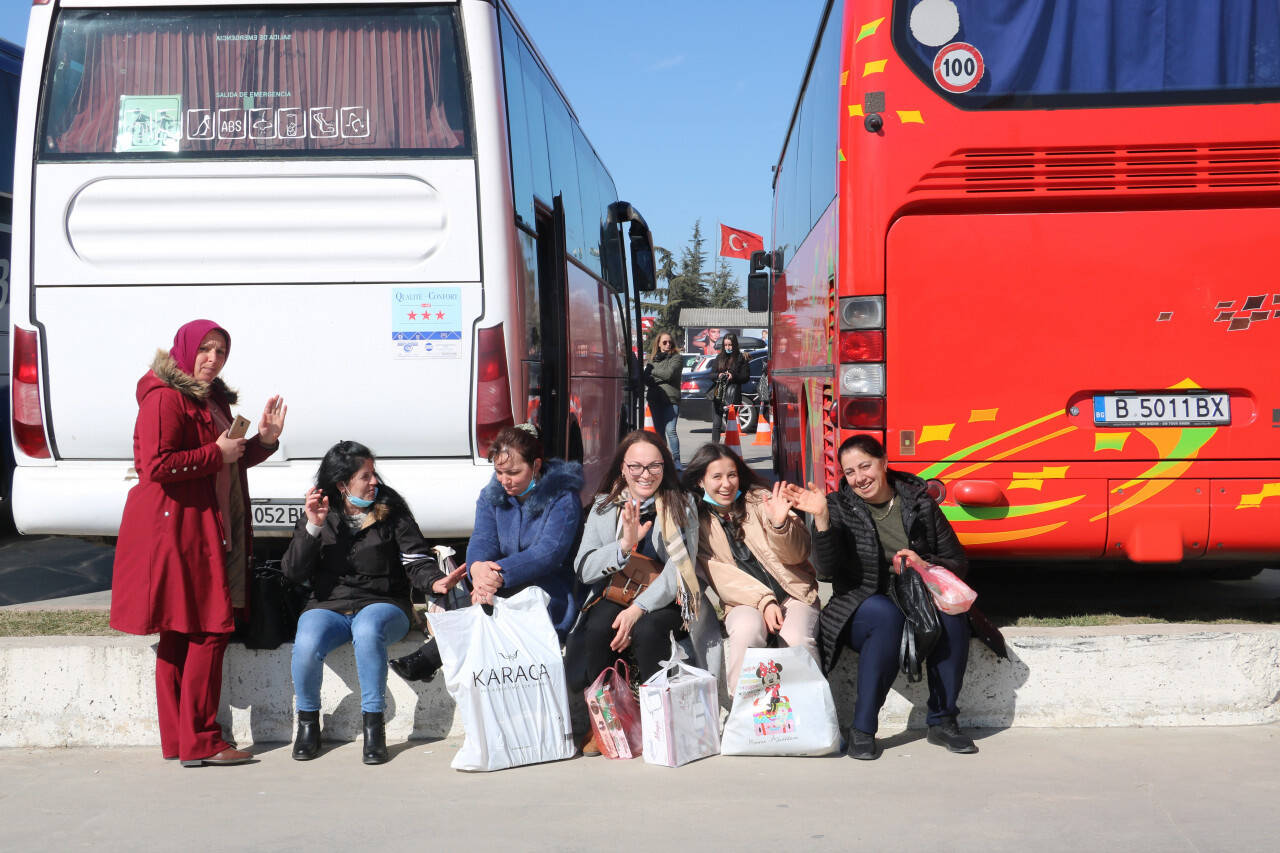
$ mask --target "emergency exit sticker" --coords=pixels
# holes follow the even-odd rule
[[[977,86],[984,74],[984,65],[981,53],[972,45],[962,42],[956,42],[945,46],[937,53],[933,65],[933,73],[936,81],[944,90],[954,93],[965,93]]]
[[[462,341],[461,320],[461,288],[454,287],[393,288],[391,338],[396,358],[460,358]]]
[[[120,97],[115,152],[150,152],[161,151],[178,152],[182,135],[181,96],[135,96],[125,95]]]

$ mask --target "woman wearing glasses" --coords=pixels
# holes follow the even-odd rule
[[[661,662],[670,656],[672,633],[678,638],[689,632],[694,645],[694,664],[718,670],[719,630],[715,614],[704,593],[705,581],[695,570],[699,521],[690,497],[681,490],[671,455],[663,441],[650,433],[635,430],[623,439],[598,489],[574,563],[579,579],[591,589],[566,648],[566,677],[571,690],[580,694],[604,669],[613,665],[628,648],[633,652],[641,681],[657,672]],[[585,717],[575,720],[575,732],[586,732]],[[584,754],[598,754],[598,748],[590,741],[583,750]]]
[[[664,435],[676,466],[680,467],[680,453],[677,426],[684,357],[676,348],[672,335],[663,331],[655,339],[645,370],[647,389],[647,399],[658,434]]]

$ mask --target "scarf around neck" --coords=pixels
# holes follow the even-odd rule
[[[653,497],[641,503],[641,510],[656,505],[657,521],[667,553],[669,562],[674,562],[678,571],[679,584],[677,596],[686,627],[698,619],[701,594],[701,589],[693,563],[689,556],[683,537],[682,527],[676,519],[672,508],[659,492]],[[629,491],[624,488],[614,503],[619,509],[617,517],[617,537],[621,539],[622,523],[621,505],[630,499]]]

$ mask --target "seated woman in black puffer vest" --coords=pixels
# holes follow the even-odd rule
[[[924,482],[913,475],[888,469],[884,447],[872,436],[860,435],[846,439],[837,452],[844,477],[837,491],[827,495],[813,488],[787,487],[795,507],[813,515],[815,526],[814,547],[820,574],[832,579],[833,595],[819,617],[824,669],[830,672],[843,645],[858,651],[857,697],[847,747],[852,758],[867,760],[880,757],[875,738],[878,714],[897,675],[904,616],[889,594],[891,567],[903,557],[911,566],[940,565],[963,577],[969,565],[964,550],[942,511],[927,493]],[[967,616],[938,613],[943,635],[928,658],[928,741],[958,753],[977,753],[977,746],[957,728],[957,703],[967,663],[970,633]]]
[[[500,431],[490,446],[488,457],[494,464],[494,476],[477,498],[474,530],[467,548],[465,567],[472,583],[472,603],[492,603],[493,596],[510,596],[533,584],[539,586],[549,594],[548,613],[562,642],[578,613],[574,595],[575,577],[572,561],[581,531],[582,511],[579,493],[583,483],[582,466],[576,462],[546,458],[537,429],[528,423]],[[397,673],[408,680],[430,680],[442,663],[434,637],[412,654],[388,662]]]

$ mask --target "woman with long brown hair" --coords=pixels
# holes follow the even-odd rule
[[[705,595],[705,581],[696,571],[698,519],[688,495],[682,490],[666,443],[651,433],[636,430],[623,439],[599,486],[593,508],[589,513],[575,560],[578,579],[591,587],[582,613],[566,645],[566,676],[570,689],[579,693],[629,649],[635,654],[638,677],[643,681],[658,671],[661,661],[669,658],[672,635],[682,639],[687,632],[694,646],[694,664],[718,670],[719,629],[715,614]],[[576,720],[575,731],[586,732],[582,721]],[[583,754],[598,753],[589,742]]]
[[[809,562],[810,536],[804,524],[792,510],[785,482],[779,481],[770,490],[733,450],[720,444],[706,444],[695,453],[683,477],[685,488],[697,498],[700,521],[697,567],[709,580],[725,610],[724,622],[728,633],[726,676],[728,691],[733,693],[747,649],[765,646],[770,636],[776,636],[783,646],[804,648],[818,661],[817,638],[819,611],[816,574]]]
[[[676,348],[673,336],[664,330],[655,336],[645,370],[648,403],[658,433],[664,436],[677,468],[681,465],[680,451],[677,424],[681,397],[680,388],[685,358]]]

